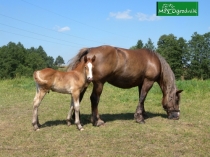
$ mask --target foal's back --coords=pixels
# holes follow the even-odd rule
[[[47,68],[34,72],[34,74],[33,76],[35,81],[39,86],[41,88],[45,90],[50,90],[62,93],[71,93],[71,87],[73,79],[77,79],[79,77],[72,71],[68,72],[64,72],[56,70],[50,68]]]

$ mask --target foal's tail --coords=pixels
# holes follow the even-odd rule
[[[34,81],[39,85],[43,85],[47,83],[47,80],[43,80],[40,76],[40,71],[35,71],[33,74]]]

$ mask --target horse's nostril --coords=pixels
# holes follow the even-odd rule
[[[179,112],[174,112],[170,114],[168,118],[171,119],[178,120],[179,118]]]

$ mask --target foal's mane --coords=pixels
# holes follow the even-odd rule
[[[69,71],[75,69],[80,62],[81,62],[81,58],[86,55],[87,55],[89,49],[88,48],[84,48],[80,50],[77,55],[68,61],[68,63],[69,63],[67,67],[67,71]]]
[[[156,55],[159,59],[161,63],[161,76],[160,85],[165,87],[162,87],[167,89],[165,89],[167,94],[172,92],[172,90],[176,89],[175,81],[175,77],[173,71],[172,72],[171,68],[167,62],[159,53],[155,52]]]

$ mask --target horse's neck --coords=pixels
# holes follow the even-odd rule
[[[166,79],[165,78],[161,78],[160,82],[159,83],[160,86],[163,94],[163,96],[168,96],[172,91],[176,89],[175,82],[174,78],[172,77],[170,77]]]

